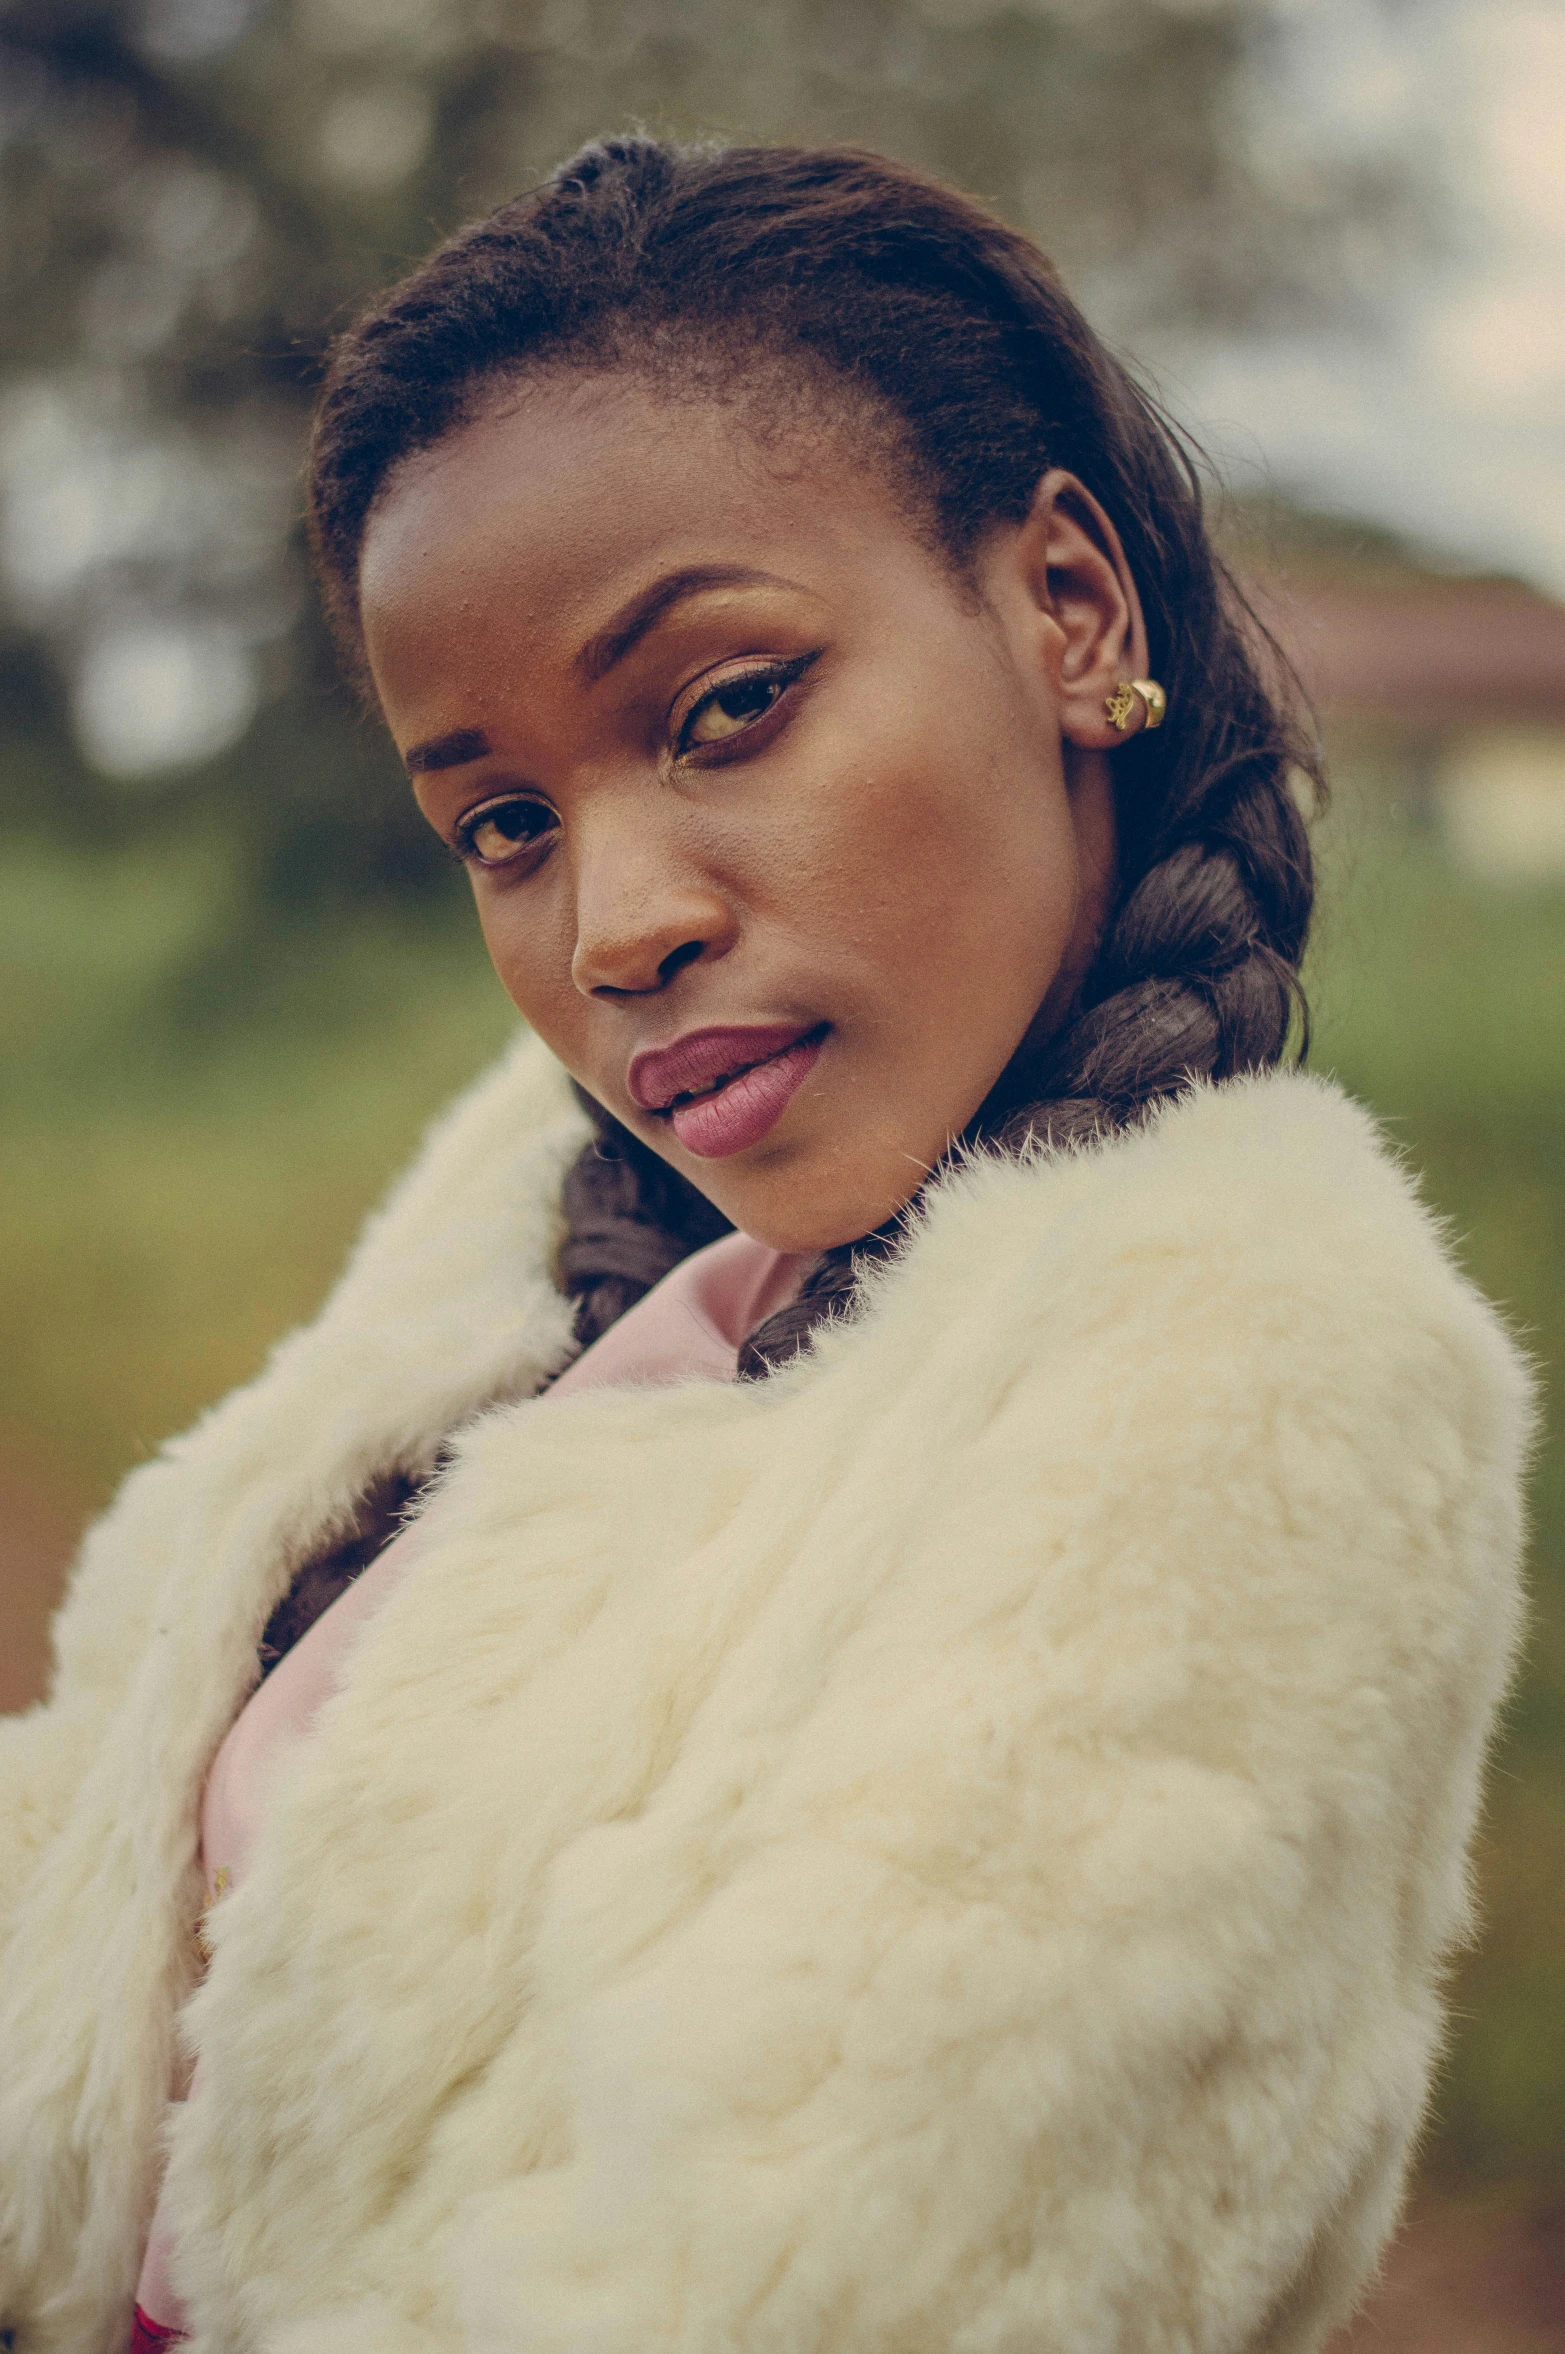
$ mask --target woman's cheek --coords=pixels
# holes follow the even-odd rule
[[[571,981],[571,947],[560,926],[533,902],[523,906],[524,890],[480,876],[475,883],[480,929],[502,987],[525,1019],[564,1060],[562,1037],[579,996]]]

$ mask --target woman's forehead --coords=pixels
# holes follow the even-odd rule
[[[930,560],[886,477],[843,437],[818,429],[794,437],[756,434],[742,404],[711,397],[671,398],[616,378],[588,388],[545,383],[496,403],[436,446],[406,461],[391,478],[369,518],[361,564],[360,603],[369,647],[437,622],[486,630],[499,622],[530,637],[592,636],[627,598],[667,576],[702,570],[765,573],[820,595],[863,575]]]

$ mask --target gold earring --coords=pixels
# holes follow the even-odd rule
[[[1162,724],[1167,712],[1167,699],[1165,691],[1159,683],[1149,677],[1130,681],[1133,691],[1141,697],[1146,709],[1145,729],[1149,732]]]
[[[1167,698],[1164,690],[1156,680],[1144,678],[1120,684],[1104,701],[1105,713],[1118,732],[1125,733],[1136,698],[1140,697],[1145,709],[1144,729],[1149,732],[1162,724],[1167,711]]]

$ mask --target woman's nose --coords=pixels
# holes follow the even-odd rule
[[[579,869],[572,980],[583,995],[647,993],[663,988],[684,965],[725,953],[734,938],[734,912],[724,893],[703,872],[676,858],[659,858],[645,846],[600,843]]]

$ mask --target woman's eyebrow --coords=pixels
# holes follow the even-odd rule
[[[575,657],[575,667],[587,684],[598,683],[677,604],[709,590],[741,586],[763,586],[795,588],[799,585],[765,571],[741,565],[707,565],[683,568],[667,574],[631,598],[602,630],[590,638]]]
[[[707,565],[681,568],[658,579],[628,601],[602,630],[589,639],[575,657],[574,667],[589,685],[598,682],[629,653],[674,606],[699,594],[718,589],[745,586],[779,587],[797,590],[800,584],[757,568],[738,565]],[[412,746],[404,756],[404,765],[409,774],[428,773],[462,765],[488,756],[492,748],[487,735],[480,729],[460,728]]]
[[[404,766],[410,774],[437,771],[468,763],[487,756],[492,748],[483,730],[460,728],[443,735],[412,746],[404,756]]]

